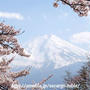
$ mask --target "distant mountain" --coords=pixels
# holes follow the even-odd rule
[[[72,64],[79,62],[83,62],[86,61],[86,57],[87,51],[85,51],[85,50],[74,45],[67,41],[61,39],[61,38],[54,35],[46,35],[38,37],[27,43],[26,47],[27,51],[32,53],[30,58],[29,59],[20,57],[17,58],[17,60],[15,60],[14,65],[25,66],[31,65],[32,66],[36,68],[43,68],[43,67],[45,68],[50,66],[53,65],[53,68],[56,69],[64,67],[69,65]]]
[[[41,36],[34,39],[28,43],[26,49],[27,51],[32,53],[30,58],[29,59],[25,58],[19,57],[13,62],[13,65],[17,65],[20,67],[16,67],[16,68],[12,70],[20,70],[24,68],[29,65],[33,66],[31,71],[30,75],[26,76],[22,81],[22,78],[19,79],[21,83],[28,84],[32,82],[32,80],[35,80],[37,82],[41,81],[44,78],[49,76],[47,75],[53,74],[54,76],[48,81],[45,83],[54,84],[58,84],[63,83],[65,75],[66,74],[65,71],[70,71],[72,74],[73,75],[77,74],[77,72],[81,67],[86,60],[86,57],[87,51],[86,51],[83,49],[71,44],[70,42],[63,40],[60,38],[54,35],[44,35],[46,36]]]

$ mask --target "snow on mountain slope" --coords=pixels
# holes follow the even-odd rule
[[[74,45],[73,45],[67,41],[63,40],[60,38],[54,35],[43,35],[45,36],[41,36],[36,38],[29,42],[28,43],[26,49],[27,51],[32,53],[30,58],[27,61],[27,58],[18,57],[17,60],[16,60],[12,63],[15,65],[27,66],[30,65],[36,68],[47,67],[48,67],[52,64],[53,64],[53,68],[57,69],[60,68],[67,66],[71,64],[75,64],[74,63],[86,61],[86,57],[87,51],[85,51],[85,50],[78,47]],[[19,59],[21,60],[18,60]]]

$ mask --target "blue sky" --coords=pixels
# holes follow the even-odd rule
[[[54,0],[1,0],[0,5],[0,13],[4,13],[2,14],[8,13],[9,15],[13,13],[15,14],[19,14],[22,18],[20,19],[13,17],[12,18],[4,16],[0,17],[0,21],[5,21],[5,23],[12,25],[16,27],[16,29],[20,29],[19,28],[23,31],[25,31],[25,33],[23,35],[19,36],[20,41],[23,43],[24,43],[35,37],[42,35],[49,34],[47,35],[53,34],[60,37],[65,40],[67,40],[69,41],[72,36],[72,35],[77,34],[83,32],[89,32],[90,26],[90,16],[86,17],[79,17],[71,8],[66,5],[62,5],[61,3],[59,8],[54,8],[53,5]]]

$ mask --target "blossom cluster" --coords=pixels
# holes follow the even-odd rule
[[[19,34],[20,32],[20,30],[16,30],[11,26],[3,24],[5,23],[0,23],[0,54],[1,56],[6,55],[8,55],[12,53],[16,53],[22,56],[24,56],[28,57],[30,55],[26,55],[24,52],[24,51],[23,47],[22,49],[18,42],[17,38],[15,36]]]
[[[8,60],[3,58],[1,62],[0,63],[0,90],[22,90],[22,87],[18,89],[19,88],[16,88],[12,87],[12,85],[16,84],[14,85],[19,85],[19,84],[18,80],[15,79],[19,77],[26,76],[28,73],[29,75],[29,69],[26,70],[26,69],[19,72],[12,72],[10,71],[11,67],[10,69],[9,65],[14,59],[14,57]]]
[[[58,7],[59,5],[59,3],[60,1],[64,4],[68,5],[80,16],[87,16],[89,11],[90,11],[90,1],[85,0],[56,0],[53,5],[54,7]]]

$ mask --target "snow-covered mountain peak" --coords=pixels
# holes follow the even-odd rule
[[[38,37],[37,37],[31,41],[27,44],[27,50],[31,52],[32,53],[30,58],[29,58],[26,63],[25,57],[22,61],[21,65],[27,65],[25,66],[29,65],[33,66],[37,68],[37,67],[39,68],[44,67],[48,67],[52,65],[53,63],[53,68],[57,69],[58,68],[64,67],[69,65],[72,64],[79,62],[82,62],[86,60],[86,55],[87,51],[85,51],[85,50],[78,47],[74,45],[69,42],[62,39],[54,35],[46,35]],[[16,63],[18,66],[18,62],[19,60],[15,62],[14,61],[14,65]],[[20,63],[19,64],[20,66]]]

